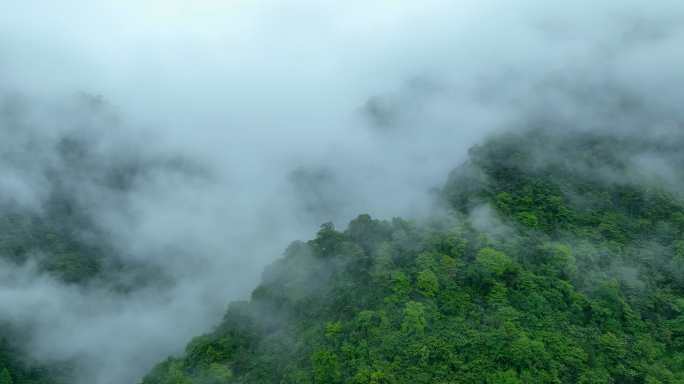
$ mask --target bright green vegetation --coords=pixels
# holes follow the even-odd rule
[[[378,221],[365,214],[350,222],[346,230],[337,232],[331,223],[324,224],[313,241],[292,243],[281,258],[266,268],[250,301],[233,302],[214,331],[191,340],[183,357],[171,357],[158,365],[142,380],[142,384],[220,383],[494,383],[684,383],[684,199],[665,183],[678,179],[660,180],[637,169],[630,161],[632,154],[655,151],[666,158],[682,147],[670,138],[660,143],[579,132],[568,135],[533,129],[523,133],[500,136],[470,150],[470,160],[454,169],[440,195],[446,209],[424,221]]]

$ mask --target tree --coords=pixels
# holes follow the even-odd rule
[[[531,228],[536,228],[538,225],[538,220],[536,216],[527,212],[522,212],[518,214],[518,218],[521,223]]]
[[[200,376],[205,380],[201,380],[203,384],[227,384],[233,376],[233,372],[224,365],[217,363],[212,363],[206,368],[202,370]]]
[[[3,368],[2,372],[0,374],[0,384],[13,384],[13,382],[10,374],[7,368]]]
[[[507,268],[511,265],[511,260],[503,253],[490,248],[484,248],[478,252],[475,264],[482,268],[490,275],[494,277],[498,277],[502,275]]]
[[[336,245],[342,241],[342,236],[339,232],[335,231],[333,223],[329,222],[321,224],[321,230],[317,234],[316,238],[310,242],[315,254],[319,256],[325,257],[334,255]]]
[[[422,303],[412,301],[407,302],[404,311],[403,309],[404,317],[404,321],[402,324],[402,330],[409,332],[422,333],[427,324],[427,322],[424,316],[424,307]]]
[[[315,351],[311,358],[311,363],[313,367],[313,373],[316,383],[323,384],[333,384],[338,382],[341,376],[341,373],[339,367],[338,356],[325,349]]]
[[[433,298],[438,291],[438,280],[436,275],[429,269],[425,269],[419,273],[417,280],[417,284],[422,293],[429,298]]]

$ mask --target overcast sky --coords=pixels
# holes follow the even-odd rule
[[[181,182],[161,176],[137,187],[126,203],[136,213],[134,222],[122,216],[119,207],[93,202],[99,221],[112,232],[122,253],[160,264],[177,282],[162,299],[153,291],[122,298],[106,291],[81,292],[44,276],[36,278],[32,269],[3,266],[1,276],[22,276],[1,294],[0,316],[21,321],[38,318],[33,353],[41,359],[78,356],[99,384],[131,383],[168,355],[180,353],[192,336],[210,330],[230,300],[247,298],[264,266],[279,256],[290,241],[311,239],[322,222],[333,221],[338,229],[363,212],[382,219],[420,217],[429,212],[428,188],[442,186],[448,171],[466,159],[467,148],[542,105],[568,118],[583,114],[589,105],[611,105],[614,95],[608,88],[630,93],[667,112],[682,105],[684,54],[684,3],[680,0],[507,1],[379,0],[316,1],[206,0],[150,1],[0,0],[0,92],[21,92],[30,102],[35,130],[29,134],[49,140],[70,125],[63,102],[78,91],[102,96],[122,115],[121,137],[105,136],[116,146],[132,146],[141,152],[185,156],[209,168],[212,182]],[[192,256],[161,256],[169,246],[192,250]],[[11,180],[25,178],[26,188],[40,188],[32,175],[18,175]],[[589,96],[585,101],[567,95],[570,89]],[[11,193],[11,185],[3,177],[0,186]]]

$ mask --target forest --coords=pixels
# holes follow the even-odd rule
[[[684,131],[674,124],[652,136],[542,127],[495,134],[469,150],[469,159],[451,171],[444,186],[433,194],[433,213],[426,219],[379,220],[362,213],[342,230],[324,222],[313,240],[292,242],[279,259],[264,269],[261,283],[252,291],[250,301],[233,301],[212,331],[189,340],[184,355],[168,357],[141,379],[140,384],[245,383],[368,383],[479,383],[502,384],[535,383],[684,383],[684,202],[679,151],[684,140]],[[1,215],[0,245],[4,262],[21,265],[33,251],[44,255],[37,267],[66,283],[85,289],[96,281],[123,292],[161,279],[143,265],[125,264],[107,244],[104,234],[94,234],[95,241],[85,242],[74,233],[92,225],[86,210],[80,209],[56,179],[43,216],[5,205]],[[0,328],[0,384],[73,383],[75,373],[69,363],[41,364],[20,347],[30,328],[7,324]],[[112,190],[126,189],[126,180],[145,170],[115,168],[104,182]],[[64,159],[80,153],[76,144],[65,143]],[[137,279],[120,280],[126,268],[136,270]],[[652,157],[669,160],[667,171]]]
[[[684,70],[684,0],[486,1],[419,0],[153,0],[0,0],[0,384],[684,384]]]
[[[20,200],[26,197],[7,190],[0,191],[0,279],[5,284],[2,289],[11,290],[20,286],[12,281],[21,279],[11,272],[23,268],[34,271],[37,276],[48,276],[58,284],[85,292],[101,289],[124,296],[143,287],[168,287],[172,280],[158,267],[147,262],[126,257],[114,246],[110,234],[101,226],[96,217],[97,205],[83,198],[84,188],[103,199],[117,202],[124,200],[134,187],[135,182],[156,172],[188,175],[179,159],[147,156],[132,150],[106,154],[95,149],[107,136],[102,133],[115,130],[115,115],[108,104],[99,97],[80,93],[75,99],[78,107],[75,120],[70,122],[75,128],[58,136],[52,144],[43,133],[30,123],[27,103],[19,98],[4,98],[0,104],[0,127],[7,143],[12,143],[11,148],[3,147],[0,153],[0,160],[8,174],[16,170],[29,180],[42,180],[42,194],[39,205]],[[22,322],[4,315],[0,320],[0,383],[74,383],[83,373],[77,371],[73,359],[66,358],[49,362],[35,358],[29,346],[35,337],[36,325],[31,322]],[[120,203],[119,210],[125,211],[126,206]],[[100,124],[103,119],[108,124]]]
[[[193,338],[187,345],[185,355],[166,359],[142,379],[142,384],[225,383],[479,383],[502,384],[533,383],[684,383],[684,207],[677,161],[683,132],[674,123],[656,136],[620,135],[608,132],[535,128],[496,135],[469,150],[469,160],[454,169],[435,198],[435,212],[428,219],[379,221],[363,213],[339,231],[330,223],[323,224],[313,240],[292,242],[280,259],[264,269],[261,283],[252,291],[251,300],[233,302],[212,332]],[[670,175],[654,171],[634,160],[637,155],[657,154],[672,161]]]

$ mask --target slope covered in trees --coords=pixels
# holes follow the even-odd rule
[[[71,101],[70,108],[62,108],[55,121],[35,121],[36,107],[20,97],[3,97],[0,101],[0,132],[3,136],[0,158],[3,165],[0,198],[0,269],[3,289],[14,289],[12,271],[23,270],[25,275],[47,275],[58,284],[75,286],[84,291],[100,288],[122,295],[146,286],[170,284],[169,279],[157,266],[120,254],[106,229],[100,225],[96,216],[108,209],[117,209],[125,214],[128,207],[127,198],[140,182],[155,173],[174,173],[189,176],[181,160],[173,158],[153,158],[128,147],[120,141],[114,140],[118,115],[101,98],[83,94]],[[74,383],[74,365],[69,360],[48,363],[36,361],[26,347],[33,340],[32,324],[18,321],[12,317],[13,310],[8,303],[0,303],[4,306],[0,326],[0,383]],[[102,149],[104,142],[114,148],[110,153]],[[57,133],[45,129],[45,124]]]
[[[183,357],[171,357],[158,365],[142,380],[142,384],[225,383],[684,383],[684,199],[678,189],[682,132],[674,125],[652,137],[537,129],[497,136],[470,150],[469,160],[452,171],[440,195],[444,208],[424,221],[395,219],[383,222],[362,214],[340,232],[327,222],[312,241],[291,243],[282,257],[267,268],[250,301],[233,302],[214,331],[191,340]]]

